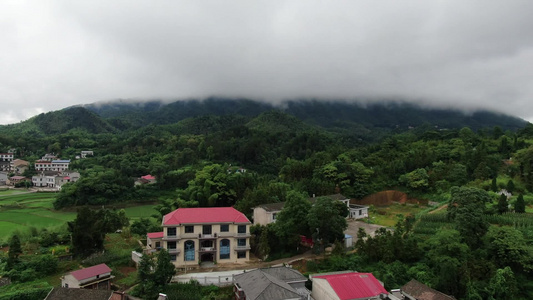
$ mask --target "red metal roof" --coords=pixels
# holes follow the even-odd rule
[[[214,207],[212,208],[180,208],[164,216],[163,221],[163,225],[195,224],[200,223],[250,223],[247,217],[242,213],[232,207]]]
[[[148,175],[142,176],[141,177],[142,179],[151,180],[155,180],[155,177],[149,174]]]
[[[164,232],[153,232],[151,233],[147,233],[148,238],[152,238],[150,239],[157,238],[163,238],[164,236]]]
[[[318,276],[313,276],[313,278],[319,278],[326,279],[337,295],[342,300],[365,298],[378,296],[383,293],[388,294],[388,293],[378,280],[370,273],[359,273],[354,272],[350,273]]]
[[[79,281],[100,275],[105,273],[109,273],[112,271],[105,263],[86,268],[71,272],[70,274],[76,278]]]

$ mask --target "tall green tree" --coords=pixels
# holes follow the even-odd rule
[[[490,202],[491,198],[486,191],[480,189],[469,187],[452,187],[451,192],[451,198],[448,207],[448,218],[455,221],[456,227],[461,235],[463,241],[467,243],[470,247],[475,247],[481,245],[481,240],[487,231],[489,226],[488,222],[484,220],[483,216],[485,212],[485,204]]]
[[[516,213],[525,213],[525,202],[522,194],[520,194],[517,199],[515,203],[515,204],[514,208]]]
[[[515,278],[514,273],[509,267],[505,267],[505,268],[497,270],[495,275],[490,279],[488,290],[489,290],[490,296],[489,300],[512,299],[517,299],[516,297],[518,290],[518,286]]]
[[[18,258],[21,253],[22,255],[22,252],[21,243],[19,238],[16,234],[11,237],[9,244],[9,247],[7,264],[7,268],[10,269],[12,268],[14,264],[18,262]]]
[[[511,191],[511,193],[515,191],[515,185],[513,181],[513,180],[510,179],[507,184],[506,188],[510,193]]]
[[[493,192],[497,192],[498,188],[497,183],[497,179],[495,178],[493,178],[491,182],[491,189]]]
[[[167,250],[163,248],[159,251],[157,255],[156,260],[155,270],[153,274],[153,280],[156,285],[162,287],[169,283],[171,278],[175,275],[176,271],[175,270],[175,266],[172,264],[170,255]]]
[[[499,214],[504,214],[502,213],[508,212],[508,203],[507,196],[503,193],[502,193],[499,198],[497,206],[497,210]]]
[[[274,227],[276,234],[280,239],[281,242],[291,247],[295,247],[299,243],[299,239],[298,235],[304,235],[309,236],[310,232],[309,227],[306,221],[307,220],[307,216],[311,208],[311,204],[307,197],[302,193],[296,191],[292,191],[287,194],[287,199],[280,213],[278,213]]]
[[[347,222],[345,216],[341,215],[345,212],[340,211],[339,207],[335,204],[334,200],[328,197],[318,197],[316,201],[309,211],[307,218],[308,225],[314,235],[323,245],[334,242],[336,240],[340,241],[344,239],[344,231],[347,227]]]

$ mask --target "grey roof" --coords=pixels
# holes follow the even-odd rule
[[[277,203],[273,203],[260,205],[258,206],[266,210],[264,211],[270,211],[268,212],[277,211],[281,211],[284,206],[285,202],[279,202]]]
[[[237,275],[234,278],[235,282],[244,292],[246,296],[246,299],[253,300],[276,300],[300,298],[301,297],[298,292],[287,283],[265,272],[264,269],[257,269],[252,271]]]
[[[303,281],[307,281],[307,278],[297,271],[291,268],[290,268],[282,266],[278,267],[274,267],[266,268],[261,269],[262,271],[275,277],[285,282]]]
[[[424,284],[417,281],[413,279],[401,288],[401,291],[409,295],[410,296],[414,297],[418,300],[454,300],[455,298],[433,289]]]
[[[113,292],[109,290],[85,289],[75,288],[71,288],[55,287],[48,295],[44,300],[69,300],[73,299],[80,300],[108,300],[112,297]]]

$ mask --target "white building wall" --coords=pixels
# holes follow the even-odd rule
[[[312,278],[313,286],[311,297],[315,299],[316,300],[340,300],[340,299],[335,292],[326,279],[316,278]]]

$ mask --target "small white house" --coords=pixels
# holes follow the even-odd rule
[[[111,279],[115,277],[111,275],[111,269],[105,264],[100,264],[98,265],[74,271],[66,275],[61,278],[61,286],[68,288],[77,288],[100,289],[104,289],[108,290],[111,288],[110,283]]]

